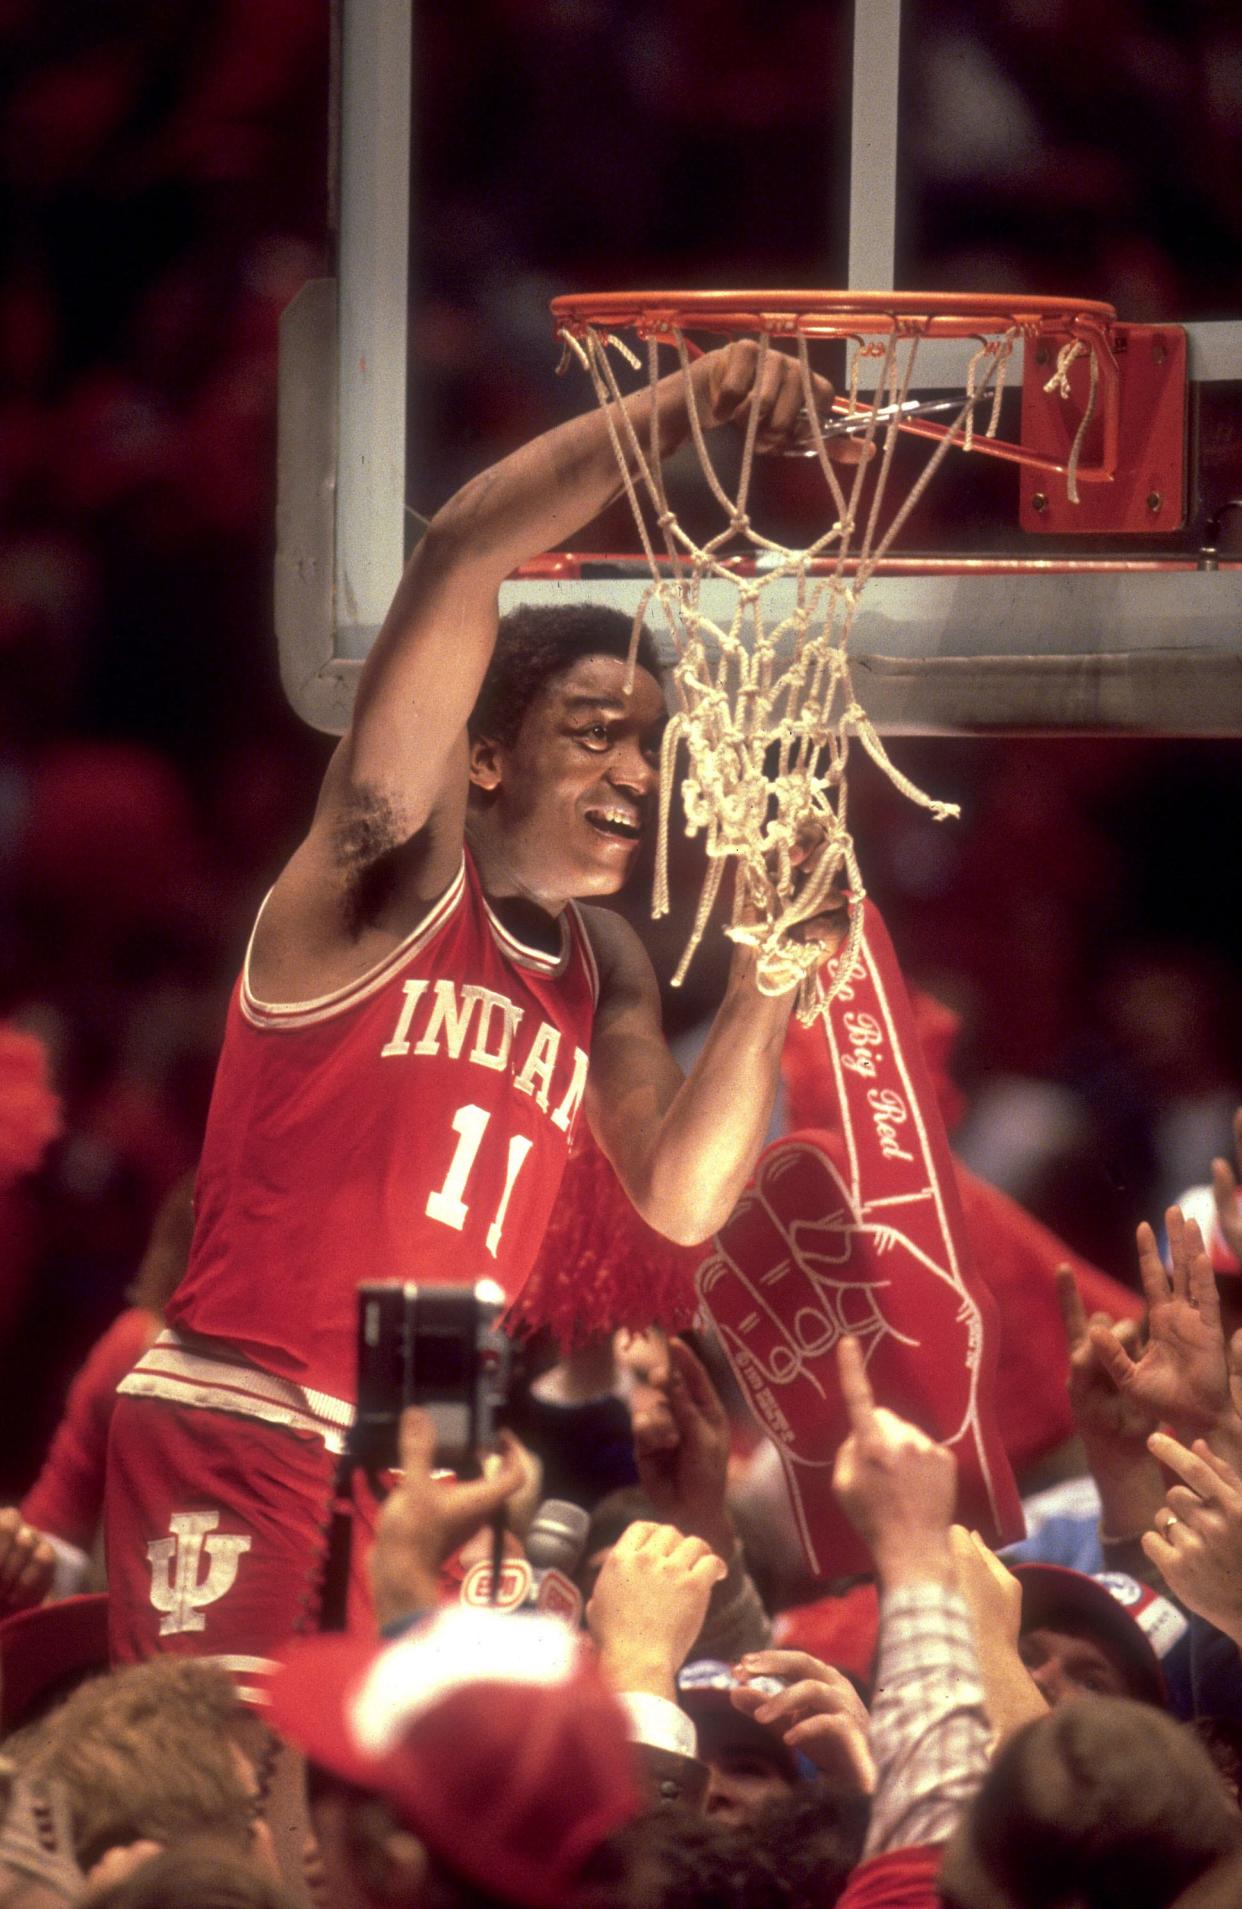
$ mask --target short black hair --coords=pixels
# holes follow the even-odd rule
[[[584,657],[602,654],[627,660],[633,637],[633,619],[621,611],[590,603],[547,606],[525,605],[501,618],[493,655],[468,722],[470,738],[486,737],[508,748],[513,745],[526,714],[548,682]],[[639,634],[635,662],[660,682],[663,672],[652,633],[644,624]]]

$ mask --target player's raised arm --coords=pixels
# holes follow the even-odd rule
[[[470,481],[437,512],[407,567],[361,677],[351,724],[328,768],[310,838],[277,887],[276,914],[295,909],[298,931],[336,935],[342,896],[371,865],[425,830],[414,892],[434,896],[451,880],[459,857],[467,788],[465,728],[494,647],[498,622],[497,592],[502,581],[522,561],[561,542],[597,516],[621,487],[615,456],[605,418],[597,408],[546,433]],[[753,342],[741,341],[700,358],[691,372],[695,402],[704,427],[746,417],[752,402],[760,408],[759,443],[775,444],[795,431],[803,391],[794,359],[770,352],[756,382],[758,359]],[[686,380],[679,369],[624,401],[637,438],[649,445],[654,408],[664,455],[676,448],[689,430]]]

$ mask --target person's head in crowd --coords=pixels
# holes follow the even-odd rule
[[[255,1772],[236,1741],[241,1711],[228,1673],[207,1662],[169,1657],[110,1673],[81,1686],[45,1721],[29,1748],[24,1773],[32,1784],[59,1785],[67,1797],[74,1860],[85,1874],[110,1850],[145,1838],[169,1846],[190,1834],[208,1834],[244,1856],[268,1853],[266,1826],[258,1822],[258,1789]]]
[[[555,1619],[449,1607],[394,1644],[377,1645],[358,1638],[324,1637],[291,1647],[272,1687],[271,1721],[311,1762],[310,1806],[332,1909],[378,1909],[398,1903],[424,1909],[495,1902],[531,1909],[562,1909],[603,1841],[639,1809],[637,1773],[624,1713],[597,1673],[585,1641]]]
[[[826,1779],[812,1784],[802,1784],[784,1796],[769,1798],[749,1817],[741,1831],[765,1863],[779,1876],[786,1894],[786,1909],[833,1909],[862,1853],[870,1814],[870,1799],[855,1787]]]
[[[1012,1567],[1022,1589],[1019,1655],[1051,1709],[1085,1695],[1128,1697],[1164,1709],[1169,1693],[1160,1658],[1186,1636],[1187,1621],[1168,1600],[1126,1574],[1105,1573],[1095,1578],[1059,1565],[1023,1564]]]
[[[1057,1904],[1124,1905],[1124,1909],[1164,1909],[1220,1859],[1242,1849],[1242,1818],[1228,1800],[1204,1751],[1183,1728],[1146,1705],[1124,1699],[1094,1697],[1063,1706],[1017,1732],[999,1752],[976,1799],[946,1850],[940,1881],[941,1894],[951,1909],[1050,1909]]]
[[[134,1853],[138,1860],[131,1860],[131,1852],[119,1852],[115,1866],[106,1861],[91,1879],[90,1888],[81,1901],[91,1909],[298,1909],[294,1901],[267,1871],[229,1845],[206,1837],[192,1837],[168,1849]]]
[[[699,1759],[708,1766],[709,1780],[703,1804],[704,1815],[732,1824],[749,1821],[765,1803],[792,1795],[805,1773],[795,1752],[787,1747],[781,1736],[734,1707],[730,1696],[737,1683],[728,1665],[708,1658],[685,1664],[678,1678],[679,1701],[695,1724]],[[773,1692],[781,1687],[772,1680]]]
[[[1186,1726],[1206,1751],[1228,1796],[1242,1810],[1242,1721],[1223,1716],[1201,1715],[1191,1720]],[[1238,1900],[1242,1903],[1242,1891]]]
[[[734,1826],[679,1807],[647,1813],[611,1836],[597,1854],[575,1909],[803,1909],[766,1852],[749,1832],[739,1833]],[[829,1897],[821,1909],[831,1909]]]
[[[771,1800],[742,1824],[676,1807],[647,1813],[606,1840],[595,1861],[575,1909],[833,1909],[861,1853],[868,1814],[868,1801],[857,1793],[821,1785]]]

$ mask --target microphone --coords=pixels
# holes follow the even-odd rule
[[[536,1570],[556,1569],[571,1577],[581,1561],[590,1527],[589,1514],[577,1504],[549,1498],[538,1508],[527,1534],[525,1547],[527,1557]]]
[[[503,1563],[499,1593],[494,1602],[502,1609],[531,1609],[557,1616],[576,1628],[582,1616],[583,1600],[572,1577],[584,1554],[590,1523],[589,1513],[568,1501],[549,1499],[540,1505],[529,1528],[525,1543],[526,1558],[509,1558]],[[491,1565],[481,1560],[469,1569],[461,1585],[461,1602],[473,1605],[491,1604]]]
[[[526,1554],[534,1572],[534,1584],[526,1605],[545,1613],[557,1616],[576,1628],[582,1618],[583,1598],[572,1578],[585,1550],[590,1523],[589,1513],[569,1501],[548,1499],[540,1506],[527,1533]]]

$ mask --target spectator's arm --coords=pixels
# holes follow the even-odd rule
[[[1212,1160],[1212,1182],[1221,1236],[1236,1259],[1242,1261],[1242,1206],[1239,1199],[1239,1183],[1242,1179],[1242,1106],[1235,1111],[1233,1122],[1236,1167],[1222,1156]]]
[[[439,1572],[446,1560],[491,1520],[524,1485],[528,1474],[515,1440],[506,1432],[501,1432],[499,1463],[489,1475],[467,1481],[432,1478],[436,1436],[431,1415],[417,1407],[407,1407],[400,1420],[399,1443],[403,1479],[384,1503],[377,1518],[375,1541],[368,1562],[377,1624],[388,1631],[405,1619],[432,1608],[439,1602]]]
[[[587,1619],[606,1681],[619,1693],[644,1693],[675,1703],[677,1673],[701,1627],[711,1588],[725,1575],[725,1565],[700,1538],[685,1537],[673,1527],[640,1521],[630,1524],[606,1558],[587,1609]]]
[[[730,1431],[727,1415],[704,1367],[686,1343],[654,1333],[617,1335],[617,1360],[632,1379],[628,1396],[636,1467],[643,1492],[663,1520],[688,1536],[700,1537],[728,1565],[727,1574],[714,1586],[704,1625],[692,1654],[733,1662],[747,1652],[766,1648],[771,1642],[771,1623],[751,1578],[726,1500]]]
[[[1163,1497],[1163,1480],[1145,1442],[1157,1424],[1155,1416],[1115,1384],[1090,1333],[1093,1326],[1111,1329],[1118,1343],[1133,1359],[1139,1351],[1138,1321],[1116,1321],[1099,1311],[1088,1318],[1071,1269],[1066,1263],[1056,1268],[1056,1288],[1066,1335],[1068,1358],[1068,1395],[1075,1428],[1082,1440],[1089,1471],[1096,1484],[1101,1502],[1100,1536],[1102,1545],[1135,1549]]]
[[[1047,1704],[1018,1653],[1021,1612],[1021,1588],[1016,1578],[976,1533],[956,1525],[951,1528],[950,1539],[959,1585],[969,1609],[987,1710],[997,1745],[1026,1723],[1047,1713]]]
[[[729,1695],[734,1707],[771,1730],[792,1750],[804,1754],[825,1774],[869,1796],[875,1789],[875,1768],[870,1749],[868,1712],[854,1687],[842,1673],[806,1652],[774,1649],[751,1653],[736,1667],[740,1683]],[[785,1687],[775,1694],[748,1686],[750,1678],[782,1679]]]
[[[913,1845],[946,1842],[979,1786],[987,1767],[989,1729],[969,1610],[957,1587],[949,1534],[956,1488],[956,1467],[951,1452],[874,1402],[859,1344],[847,1336],[838,1349],[840,1378],[851,1429],[835,1461],[834,1487],[845,1511],[872,1549],[880,1586],[880,1643],[870,1740],[878,1776],[865,1852],[870,1857]]]
[[[1242,1647],[1242,1476],[1202,1438],[1191,1449],[1164,1433],[1154,1433],[1150,1441],[1152,1454],[1182,1481],[1169,1488],[1164,1508],[1155,1515],[1154,1527],[1143,1539],[1144,1552],[1180,1601]]]
[[[910,1846],[946,1843],[979,1789],[987,1771],[990,1734],[969,1611],[964,1599],[942,1579],[911,1579],[881,1592],[876,1691],[871,1713],[871,1748],[878,1774],[864,1854],[869,1858]]]
[[[16,1506],[0,1510],[0,1617],[42,1603],[52,1589],[56,1559],[52,1548],[41,1532],[29,1526]]]
[[[1171,1267],[1166,1271],[1151,1226],[1141,1223],[1137,1232],[1139,1271],[1147,1303],[1147,1342],[1135,1359],[1115,1330],[1106,1324],[1090,1324],[1089,1337],[1103,1366],[1128,1405],[1173,1429],[1181,1440],[1226,1433],[1238,1420],[1230,1395],[1230,1377],[1213,1270],[1196,1223],[1185,1219],[1179,1207],[1169,1207],[1166,1217]]]

